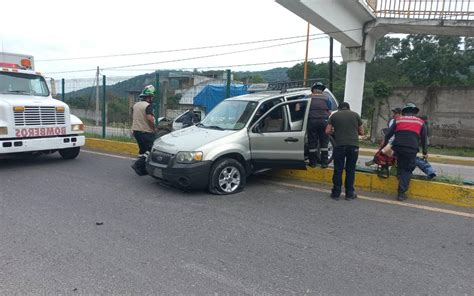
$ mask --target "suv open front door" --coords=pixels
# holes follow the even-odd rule
[[[309,99],[301,99],[288,102],[280,103],[269,110],[253,125],[249,128],[249,136],[252,161],[256,169],[273,168],[306,169],[304,154],[304,146],[307,122],[309,111]],[[294,126],[291,122],[298,119],[292,117],[288,110],[296,110],[303,119],[303,124]]]

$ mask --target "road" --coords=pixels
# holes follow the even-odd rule
[[[23,293],[66,294],[154,293],[167,294],[335,294],[356,295],[379,294],[423,294],[452,295],[471,294],[474,290],[474,219],[458,212],[469,209],[450,208],[453,212],[444,212],[431,203],[430,208],[413,208],[415,202],[384,204],[385,198],[332,201],[323,189],[307,190],[300,186],[269,181],[262,177],[253,177],[244,192],[233,196],[219,197],[202,192],[187,193],[157,184],[152,178],[136,176],[129,167],[129,159],[83,152],[75,161],[64,161],[54,155],[31,160],[0,160],[0,230],[0,295]]]

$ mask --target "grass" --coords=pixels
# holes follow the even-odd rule
[[[136,141],[134,138],[115,136],[106,136],[106,138],[104,139],[124,142],[136,143]],[[102,136],[96,134],[90,133],[85,133],[85,137],[88,138],[95,138],[102,139]]]
[[[435,154],[451,156],[470,157],[474,157],[474,148],[463,148],[445,147],[433,146],[429,146],[428,150],[429,154]],[[366,141],[360,141],[360,147],[365,148],[377,149],[379,145],[377,144],[371,143],[370,141],[364,140]]]

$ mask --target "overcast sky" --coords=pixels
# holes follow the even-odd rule
[[[5,52],[24,53],[34,55],[36,63],[36,69],[54,78],[90,77],[94,76],[94,71],[71,73],[52,73],[54,72],[111,67],[150,63],[210,55],[304,40],[305,38],[284,40],[246,45],[188,51],[107,58],[61,61],[41,61],[50,59],[88,57],[190,48],[306,35],[307,24],[305,21],[272,0],[246,0],[234,1],[212,0],[184,0],[160,1],[144,0],[126,1],[122,0],[112,1],[86,0],[74,1],[44,0],[40,1],[4,0],[1,5],[2,15],[0,19],[0,41]],[[204,67],[265,63],[300,59],[304,59],[305,49],[305,41],[294,44],[222,56],[125,68],[118,70],[104,70],[104,74],[111,76],[127,76],[150,72],[156,69],[202,68]],[[327,38],[310,41],[309,58],[327,57],[329,53],[329,42]],[[240,67],[231,67],[231,71],[261,70],[294,65],[296,61],[278,64],[259,65]],[[340,45],[335,41],[334,56],[340,56]],[[311,25],[310,34],[322,33]],[[315,62],[328,60],[324,59]]]

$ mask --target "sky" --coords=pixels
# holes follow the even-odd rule
[[[293,60],[304,60],[306,37],[243,45],[183,51],[74,60],[50,61],[56,59],[104,56],[183,49],[301,36],[306,36],[307,22],[272,0],[246,0],[234,1],[212,0],[159,0],[112,1],[86,0],[75,1],[41,0],[4,0],[1,5],[0,32],[0,44],[3,52],[22,53],[34,55],[36,70],[56,79],[65,78],[94,78],[96,66],[103,68],[102,73],[110,77],[121,76],[131,76],[152,72],[157,69],[194,69],[203,70],[228,68],[234,71],[251,71],[293,66],[298,61],[260,65],[255,64]],[[327,61],[329,54],[329,39],[312,25],[309,34],[322,34],[310,38],[319,38],[310,41],[308,56],[316,62]],[[204,58],[193,58],[275,45],[297,41],[302,41],[294,44]],[[340,44],[334,41],[334,56],[340,56]],[[137,64],[152,64],[116,69],[106,69]],[[59,73],[56,72],[87,70],[83,72]],[[245,64],[253,64],[248,66],[233,66]],[[184,61],[174,61],[180,59],[189,59]]]

